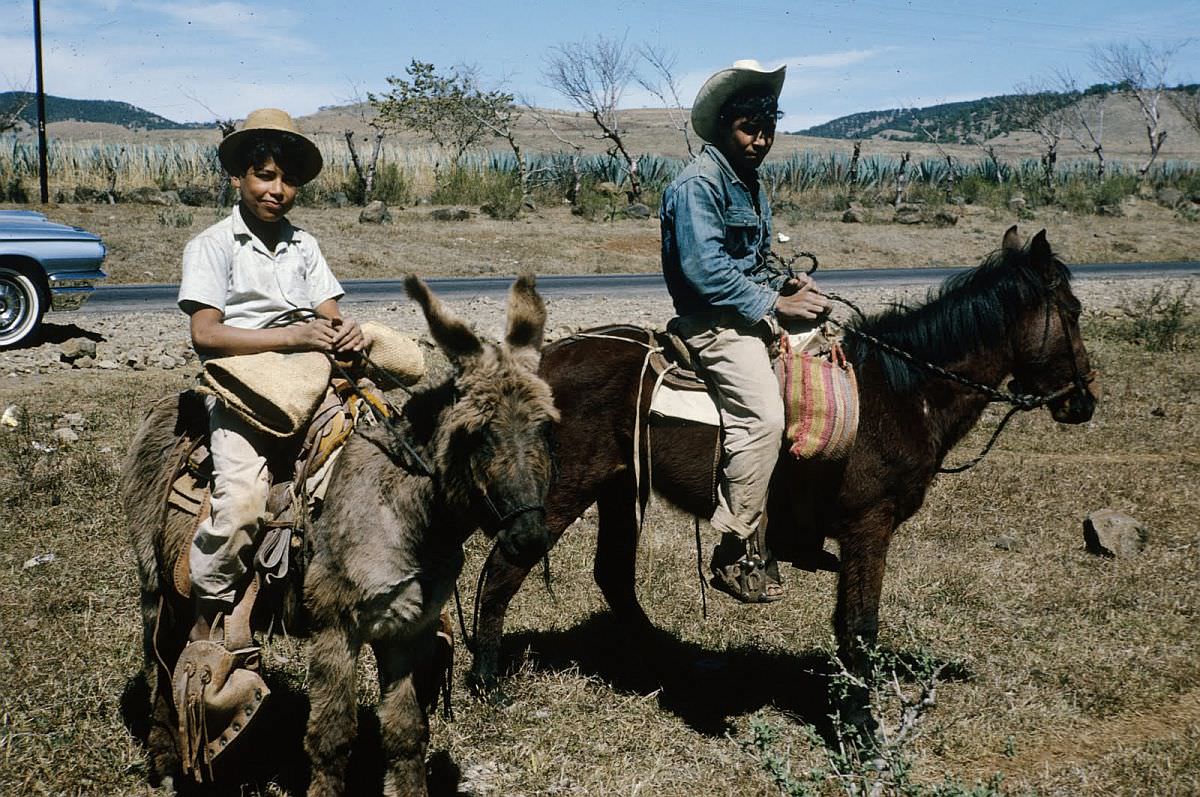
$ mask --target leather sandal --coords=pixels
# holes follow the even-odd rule
[[[784,599],[786,592],[779,577],[777,564],[764,559],[756,553],[746,552],[746,542],[733,535],[727,534],[722,536],[721,542],[714,550],[710,566],[712,577],[710,581],[711,586],[745,603],[769,603]]]

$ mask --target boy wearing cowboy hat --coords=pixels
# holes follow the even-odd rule
[[[337,301],[344,293],[323,257],[315,238],[286,219],[301,186],[318,175],[324,162],[316,144],[302,134],[288,114],[275,108],[252,111],[241,128],[222,139],[218,156],[240,198],[229,216],[194,237],[185,247],[178,304],[190,317],[191,342],[201,359],[266,352],[361,352],[367,343],[357,322],[341,317]],[[198,618],[192,638],[207,638],[218,614],[229,611],[244,578],[265,511],[269,487],[266,455],[274,441],[211,396],[206,399],[209,412],[213,474],[210,516],[198,526],[188,557]],[[279,314],[297,308],[313,309],[321,317],[303,323],[265,329],[265,325]]]
[[[776,572],[763,561],[754,538],[764,520],[768,485],[782,444],[784,409],[768,348],[779,336],[779,323],[818,319],[830,306],[807,275],[787,280],[765,266],[770,249],[771,211],[756,171],[773,144],[786,66],[770,71],[750,59],[713,74],[700,89],[691,112],[692,129],[708,143],[664,192],[660,208],[663,272],[677,315],[670,326],[685,340],[709,386],[721,414],[724,453],[716,509],[710,522],[723,534],[712,558],[713,585],[745,602],[769,602],[784,597]]]

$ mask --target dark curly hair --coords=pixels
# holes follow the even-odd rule
[[[273,160],[286,177],[303,174],[306,154],[306,147],[302,139],[286,131],[261,130],[250,133],[238,146],[231,159],[239,170],[232,176],[242,176],[252,168],[259,168],[266,164],[268,160]]]
[[[728,128],[735,119],[746,118],[756,123],[774,125],[783,115],[778,106],[778,99],[771,91],[736,94],[728,99],[722,106],[718,114],[718,121],[721,127]]]

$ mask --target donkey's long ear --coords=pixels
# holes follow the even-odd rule
[[[532,371],[537,371],[539,353],[543,343],[546,312],[544,301],[535,288],[536,281],[534,275],[528,273],[520,275],[510,290],[507,314],[507,328],[505,343],[510,353]]]
[[[435,340],[452,362],[461,365],[464,360],[477,356],[482,352],[482,344],[480,340],[469,326],[446,310],[421,279],[415,275],[409,274],[405,280],[405,289],[409,297],[420,304],[432,334]]]
[[[1014,224],[1005,232],[1002,241],[1002,249],[1018,251],[1022,249],[1022,242],[1018,230],[1018,226]]]

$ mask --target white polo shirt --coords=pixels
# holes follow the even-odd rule
[[[345,293],[328,266],[314,237],[283,219],[280,239],[273,253],[248,229],[236,203],[231,214],[194,237],[184,248],[178,303],[196,302],[222,311],[224,324],[241,328],[260,328],[279,313],[296,308],[313,309],[326,300],[339,298]]]

